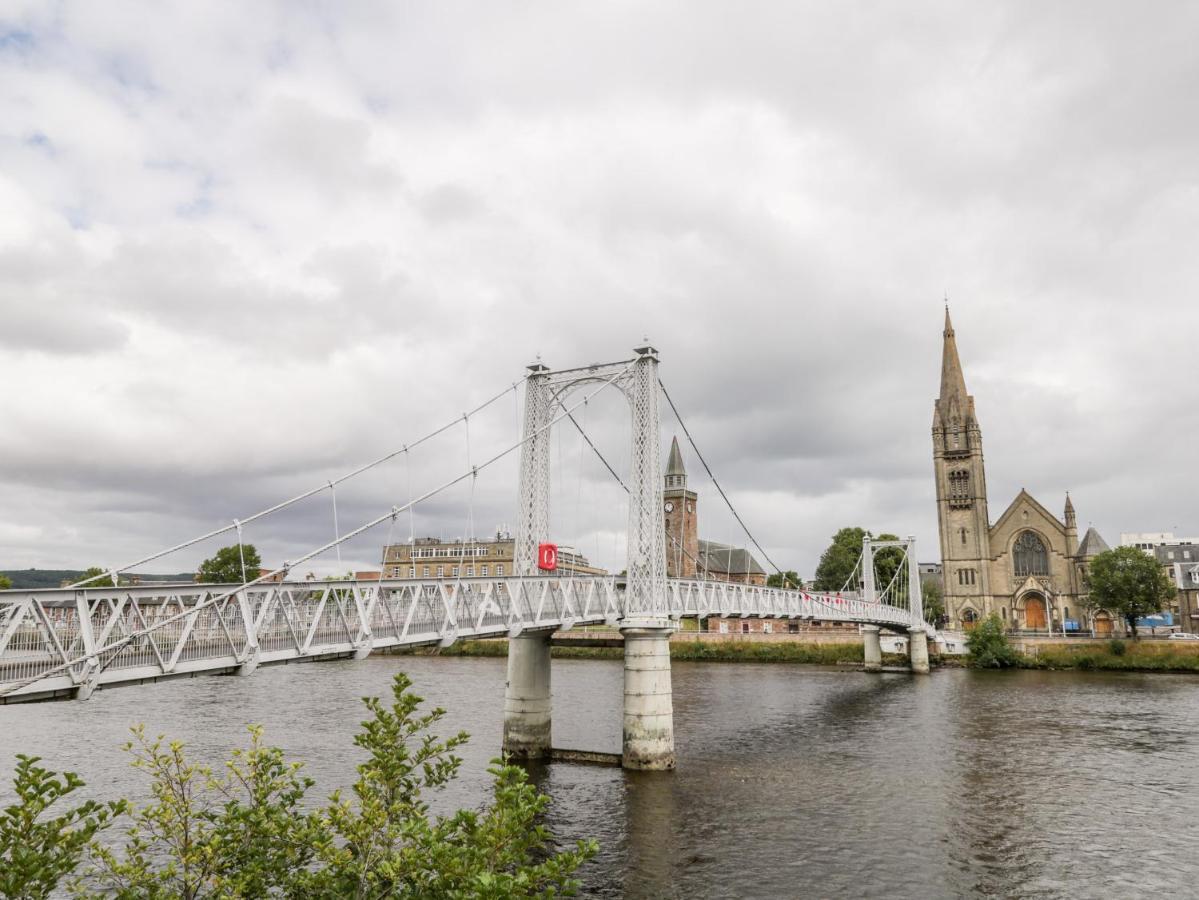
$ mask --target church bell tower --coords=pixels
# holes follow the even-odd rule
[[[950,315],[946,307],[943,337],[943,353],[940,396],[935,402],[932,430],[933,453],[946,611],[954,625],[969,624],[970,613],[979,618],[986,616],[991,610],[989,577],[987,563],[990,557],[988,509],[981,433],[975,413],[974,398],[967,393]]]
[[[697,578],[697,563],[699,551],[696,509],[697,494],[687,489],[687,477],[677,437],[673,438],[664,478],[663,508],[667,538],[667,577]]]

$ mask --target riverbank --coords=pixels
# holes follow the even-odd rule
[[[1021,648],[1019,668],[1054,670],[1115,671],[1180,673],[1199,673],[1199,642],[1110,640],[1102,643],[1071,644],[1055,643],[1027,643]]]
[[[1199,673],[1199,645],[1159,641],[1115,641],[1075,643],[1026,642],[1021,644],[1016,668],[1038,670],[1120,671],[1154,673]],[[678,661],[785,663],[833,666],[863,666],[863,648],[860,642],[812,642],[806,641],[720,642],[692,639],[679,634],[670,643],[671,659]],[[460,641],[447,648],[427,648],[415,651],[420,654],[458,657],[507,657],[508,642],[502,639]],[[623,659],[623,647],[617,644],[600,646],[552,645],[552,658],[606,660]],[[970,666],[966,656],[933,655],[929,661],[934,668],[960,668]],[[907,655],[886,653],[883,658],[884,666],[907,666]]]
[[[863,665],[862,643],[816,643],[795,641],[781,642],[710,642],[677,637],[670,642],[671,659],[678,661],[746,662],[811,664],[818,665]],[[445,648],[432,648],[420,651],[425,654],[459,657],[507,657],[507,640],[464,640]],[[552,646],[550,655],[554,658],[581,659],[623,659],[622,646]],[[884,654],[884,665],[907,665],[907,656],[901,654]]]

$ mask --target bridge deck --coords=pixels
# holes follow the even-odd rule
[[[366,655],[376,649],[437,644],[447,646],[460,639],[513,636],[525,630],[564,630],[583,624],[616,624],[625,616],[623,580],[613,577],[464,578],[459,580],[315,581],[268,583],[244,587],[186,584],[79,590],[0,591],[0,703],[72,695],[80,689],[203,673],[247,671],[260,664]],[[709,615],[817,619],[908,629],[912,620],[908,609],[862,599],[856,594],[834,595],[707,581],[670,580],[664,607],[651,613],[672,618]]]

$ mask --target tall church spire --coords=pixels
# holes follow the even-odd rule
[[[943,355],[940,400],[943,410],[948,408],[954,398],[958,401],[958,407],[964,414],[967,406],[967,392],[948,306],[946,304],[943,338]]]

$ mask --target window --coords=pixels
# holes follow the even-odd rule
[[[459,566],[452,566],[451,573],[452,577],[458,577],[460,572]]]
[[[972,585],[976,584],[976,570],[968,568],[958,569],[958,581],[960,585]]]
[[[436,577],[440,578],[444,576],[444,566],[436,566]]]
[[[762,632],[768,634],[773,632],[773,623],[769,621],[762,621]]]
[[[466,575],[469,577],[473,577],[475,574],[475,567],[472,565],[466,567]]]
[[[504,575],[504,564],[496,564],[496,576],[499,577]]]
[[[1038,535],[1031,531],[1025,531],[1017,539],[1013,547],[1014,572],[1016,576],[1045,575],[1049,574],[1048,559],[1046,548]]]
[[[416,566],[410,566],[408,574],[410,578],[416,578]]]
[[[1167,556],[1169,560],[1173,560],[1175,555],[1173,551],[1167,551]]]
[[[1070,615],[1069,608],[1068,606],[1063,606],[1063,619],[1068,619]]]
[[[719,622],[719,632],[728,634],[729,629],[727,620],[721,619]]]
[[[748,621],[741,621],[741,633],[749,633],[750,629],[750,625]]]
[[[963,527],[960,531],[961,542],[964,546],[967,542],[967,529]]]
[[[788,633],[795,634],[799,633],[799,622],[788,622]]]
[[[971,506],[970,476],[968,470],[958,469],[950,472],[948,476],[949,504],[954,507],[967,508]]]
[[[430,567],[426,564],[423,568],[423,577],[429,577],[430,573]]]
[[[489,576],[489,566],[485,564],[481,566],[481,575],[485,577]]]

